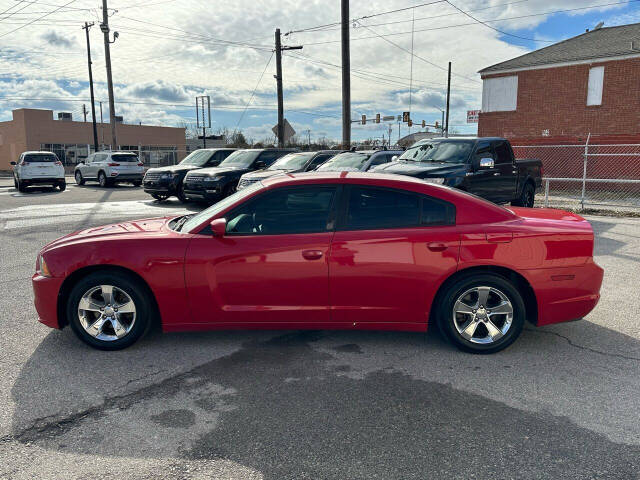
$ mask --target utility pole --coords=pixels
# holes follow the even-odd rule
[[[446,109],[446,122],[445,137],[448,137],[449,133],[449,120],[450,102],[450,98],[451,76],[451,62],[448,62],[448,81],[447,86]]]
[[[84,103],[82,106],[84,120],[85,124],[87,120],[87,111],[86,106]]]
[[[351,142],[351,116],[350,93],[350,43],[349,6],[349,0],[341,0],[341,35],[342,57],[342,138],[343,148],[349,149]]]
[[[283,47],[281,44],[281,35],[280,30],[278,27],[275,32],[276,69],[277,93],[278,111],[277,134],[279,147],[284,147],[284,118],[283,95],[282,64],[282,50],[298,50],[304,48],[301,46],[287,46]]]
[[[101,128],[101,145],[104,145],[104,127],[103,116],[102,101],[99,102],[100,106],[100,110]]]
[[[107,4],[107,0],[102,0],[103,17],[103,21],[100,25],[100,28],[104,36],[105,60],[107,76],[110,121],[112,138],[112,149],[117,149],[116,123],[115,118],[115,107],[113,87],[110,52],[110,43],[112,43],[109,39],[108,11]],[[118,35],[115,31],[113,43]]]
[[[94,144],[94,149],[97,153],[99,147],[98,146],[98,141],[96,121],[95,103],[92,70],[91,50],[90,48],[89,29],[95,24],[93,23],[89,24],[85,21],[85,26],[81,28],[85,29],[86,35],[87,50],[88,60],[89,84],[90,88],[90,94],[92,117],[93,136]]]

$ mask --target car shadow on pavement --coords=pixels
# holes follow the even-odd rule
[[[224,332],[154,334],[125,351],[111,352],[93,351],[76,340],[68,329],[49,333],[22,368],[11,392],[15,404],[12,439],[58,452],[130,458],[176,458],[191,462],[231,462],[269,478],[502,478],[505,472],[517,472],[518,478],[631,478],[637,471],[640,448],[612,441],[618,428],[638,440],[639,426],[629,424],[628,409],[633,409],[639,392],[626,391],[622,398],[611,398],[629,374],[637,376],[640,348],[638,340],[587,321],[537,329],[528,326],[519,341],[501,353],[485,356],[460,353],[436,335],[395,332],[334,331]],[[619,345],[617,354],[579,344],[582,337],[602,339],[604,345]]]

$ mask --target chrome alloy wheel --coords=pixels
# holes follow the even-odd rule
[[[466,291],[459,296],[454,304],[452,315],[455,328],[462,337],[468,341],[479,344],[490,344],[496,342],[508,332],[513,322],[513,305],[506,295],[495,287],[483,286],[477,286]]]
[[[136,307],[130,295],[120,288],[110,285],[100,285],[91,288],[83,294],[78,305],[78,317],[81,325],[87,333],[98,340],[107,341],[114,341],[122,338],[130,332],[136,320]]]

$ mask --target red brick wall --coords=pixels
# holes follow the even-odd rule
[[[502,136],[523,142],[544,138],[544,143],[563,143],[582,143],[589,132],[594,136],[607,136],[611,142],[618,136],[630,143],[640,143],[640,58],[524,71],[510,73],[486,75],[482,78],[513,75],[518,75],[517,111],[513,112],[491,112],[479,114],[478,136]],[[586,106],[588,76],[590,67],[605,66],[602,104],[598,106]],[[549,130],[549,135],[556,140],[542,136],[543,130]]]

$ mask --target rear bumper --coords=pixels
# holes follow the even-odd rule
[[[48,184],[58,184],[65,183],[65,179],[63,175],[62,177],[54,177],[28,178],[20,179],[25,185]]]
[[[38,316],[38,320],[45,325],[54,328],[61,328],[58,317],[58,297],[63,280],[62,278],[45,277],[35,273],[32,278],[32,283],[34,294],[34,303]]]
[[[582,266],[529,270],[522,271],[535,291],[538,311],[537,325],[539,326],[581,319],[594,309],[600,298],[600,290],[604,274],[604,270],[592,261]]]
[[[123,174],[113,175],[113,172],[110,177],[111,181],[119,182],[120,181],[142,181],[143,179],[143,174]]]

